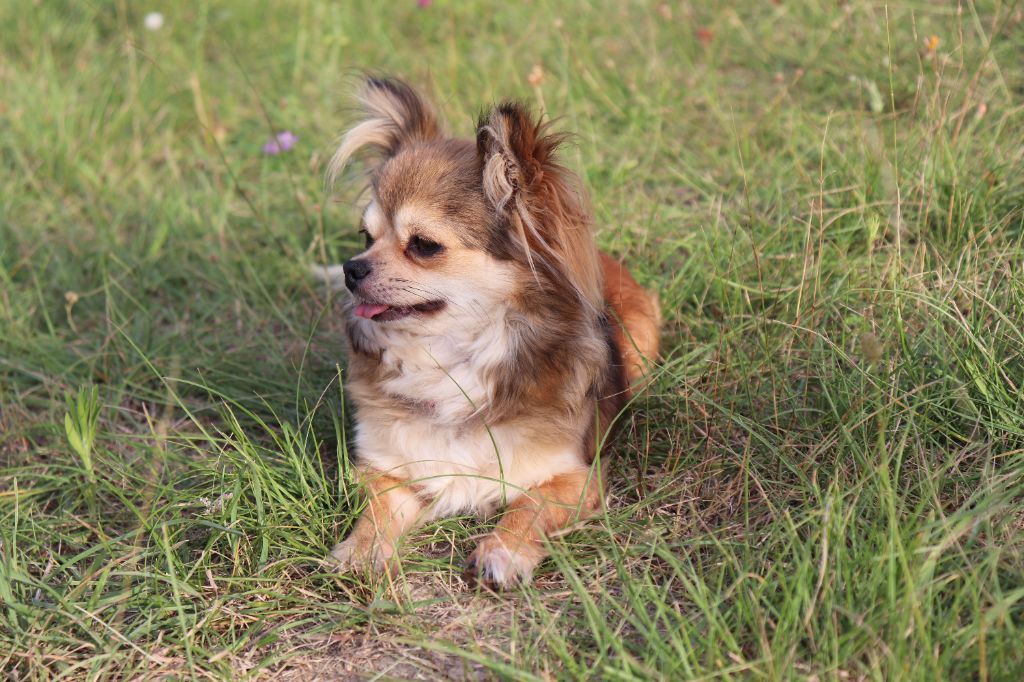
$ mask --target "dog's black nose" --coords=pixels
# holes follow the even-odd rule
[[[346,286],[349,290],[354,292],[361,280],[365,279],[370,273],[372,268],[368,260],[362,259],[351,259],[343,264],[343,268]]]

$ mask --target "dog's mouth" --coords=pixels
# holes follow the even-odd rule
[[[437,300],[409,306],[393,306],[385,304],[362,302],[355,307],[354,314],[359,317],[379,322],[391,321],[414,315],[426,315],[438,312],[445,306],[445,301]]]

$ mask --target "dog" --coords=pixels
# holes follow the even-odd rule
[[[327,170],[329,187],[357,152],[368,152],[369,199],[360,221],[366,249],[337,268],[350,295],[344,305],[348,358],[345,386],[356,411],[355,443],[358,475],[367,503],[347,538],[330,552],[340,570],[396,568],[401,538],[425,521],[467,512],[487,516],[505,508],[495,528],[480,540],[465,564],[466,579],[498,589],[529,582],[551,536],[599,509],[604,496],[599,452],[616,417],[648,373],[658,354],[660,315],[656,296],[640,287],[624,267],[596,247],[587,202],[578,178],[557,160],[556,151],[565,139],[518,102],[501,103],[479,118],[475,141],[447,136],[429,102],[401,80],[367,77],[358,95],[363,117],[344,134]]]

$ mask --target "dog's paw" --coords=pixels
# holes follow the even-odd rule
[[[542,555],[540,551],[532,545],[524,544],[507,546],[497,535],[491,534],[482,540],[466,561],[464,572],[464,577],[470,585],[481,584],[494,589],[506,589],[519,585],[526,585],[530,583],[534,569],[539,562]]]
[[[371,568],[378,572],[388,570],[393,559],[394,552],[392,547],[381,542],[376,538],[367,538],[353,534],[332,549],[330,555],[336,569],[340,572],[348,572]]]

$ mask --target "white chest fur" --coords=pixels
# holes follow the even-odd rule
[[[488,395],[487,379],[489,370],[504,358],[509,346],[501,325],[493,324],[477,330],[454,331],[444,335],[420,337],[394,334],[389,339],[381,358],[388,375],[381,387],[391,395],[431,404],[434,422],[438,425],[461,425],[469,417],[486,406]]]
[[[564,441],[552,447],[550,436],[543,447],[515,420],[491,427],[475,416],[487,405],[489,370],[504,358],[509,348],[503,325],[490,324],[480,330],[465,330],[437,336],[387,335],[382,358],[388,377],[381,382],[381,389],[393,397],[428,406],[422,410],[410,410],[403,419],[377,419],[373,413],[359,413],[356,442],[360,461],[383,473],[414,482],[431,504],[429,516],[438,517],[465,511],[487,513],[558,474],[585,468],[579,457],[578,434],[565,433]]]
[[[448,516],[464,511],[487,514],[526,491],[549,480],[555,475],[585,469],[570,438],[560,447],[534,445],[511,423],[487,429],[483,426],[466,429],[437,424],[426,418],[414,417],[396,422],[385,423],[371,419],[361,420],[356,430],[360,461],[379,471],[411,482],[430,504],[428,516],[432,518]]]

